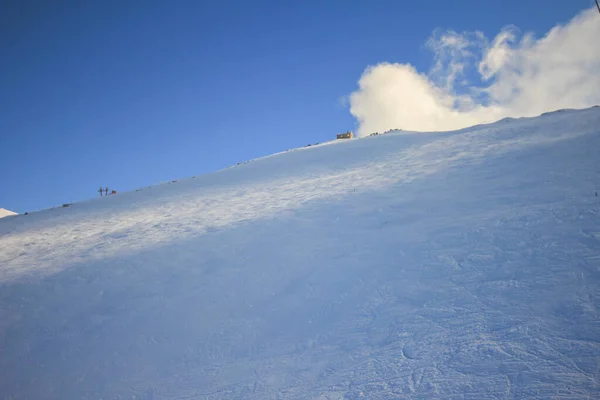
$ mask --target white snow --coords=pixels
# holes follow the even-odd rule
[[[17,213],[11,211],[3,208],[0,208],[0,218],[1,218],[13,215],[17,215]]]
[[[600,398],[600,196],[600,108],[555,112],[537,118],[509,120],[454,132],[426,133],[398,132],[288,151],[214,173],[59,208],[0,220],[0,392],[5,398],[182,399],[337,399],[446,398],[465,399],[550,398],[573,399]]]

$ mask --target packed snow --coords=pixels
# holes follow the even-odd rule
[[[0,218],[7,217],[7,216],[16,215],[16,213],[6,209],[2,208],[0,208]]]
[[[213,173],[44,211],[0,219],[0,394],[6,399],[425,399],[600,398],[600,196],[600,107],[583,110],[564,110],[534,118],[510,119],[453,132],[419,133],[396,131],[373,137],[340,141],[288,151]]]

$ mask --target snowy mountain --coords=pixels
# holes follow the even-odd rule
[[[17,214],[9,210],[3,209],[5,208],[0,208],[0,218],[1,218],[12,215],[16,215]]]
[[[394,132],[374,137],[334,142],[273,155],[215,173],[0,221],[0,392],[5,398],[172,399],[550,399],[600,398],[600,196],[600,107],[584,110],[566,110],[528,119],[510,119],[454,132],[426,133]]]

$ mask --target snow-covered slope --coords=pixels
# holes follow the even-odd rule
[[[421,134],[401,132],[290,151],[214,173],[60,208],[0,220],[0,392],[4,398],[171,399],[417,399],[600,398],[600,196],[600,107],[586,110],[557,112],[531,119],[507,120],[454,132]]]
[[[17,214],[9,210],[3,209],[5,208],[0,208],[0,218],[6,217],[8,216],[15,215]]]

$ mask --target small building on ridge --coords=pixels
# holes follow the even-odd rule
[[[353,132],[349,131],[345,132],[347,133],[337,134],[337,139],[350,139],[354,138],[354,136]]]

